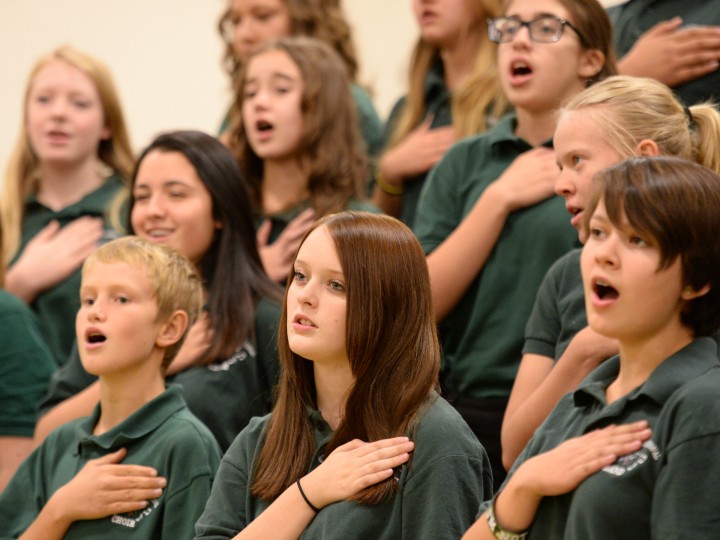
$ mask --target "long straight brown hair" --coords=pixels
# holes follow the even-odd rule
[[[355,439],[370,441],[413,433],[419,413],[438,386],[440,352],[433,312],[427,266],[422,249],[410,230],[395,218],[363,212],[343,212],[320,219],[309,232],[324,226],[335,244],[347,286],[346,349],[355,381],[348,394],[343,419],[325,450],[326,456],[339,446]],[[292,352],[288,345],[286,300],[279,330],[279,346],[281,369],[278,398],[267,429],[266,440],[255,467],[251,492],[263,500],[273,500],[298,478],[306,474],[316,448],[313,430],[306,407],[317,408],[312,362]],[[395,493],[398,483],[390,479],[359,492],[353,499],[363,504],[376,504]]]

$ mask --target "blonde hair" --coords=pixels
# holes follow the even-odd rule
[[[709,102],[685,108],[667,86],[653,79],[624,76],[614,76],[597,83],[570,99],[560,111],[561,117],[576,111],[588,111],[594,120],[603,131],[608,142],[619,155],[626,157],[635,156],[637,145],[645,138],[656,143],[661,154],[679,157],[696,162],[720,174],[720,111]]]
[[[164,321],[179,309],[188,315],[188,329],[196,321],[202,307],[202,287],[200,277],[191,263],[182,255],[168,246],[152,243],[135,236],[126,236],[110,242],[102,246],[87,258],[83,265],[82,272],[83,278],[96,262],[107,264],[121,262],[146,270],[152,285],[154,297],[158,306],[157,321]],[[182,338],[165,350],[162,367],[167,367],[180,349],[187,333],[187,329]]]
[[[25,200],[37,187],[39,161],[31,146],[26,127],[27,104],[33,80],[39,71],[52,61],[60,60],[80,70],[91,79],[97,89],[102,105],[105,125],[110,130],[110,138],[100,141],[97,152],[98,159],[122,178],[126,183],[130,179],[133,165],[133,154],[118,94],[109,70],[102,62],[88,54],[66,45],[58,48],[39,60],[31,71],[27,81],[23,104],[23,120],[13,153],[7,167],[0,205],[0,215],[3,227],[3,260],[7,263],[18,250],[20,243]]]
[[[468,32],[480,34],[480,44],[476,52],[475,64],[467,79],[451,96],[451,112],[457,136],[462,138],[488,129],[488,117],[498,119],[507,109],[507,101],[500,87],[497,65],[497,46],[487,38],[485,19],[501,15],[501,0],[466,0],[470,9],[474,10],[478,24]],[[423,121],[426,112],[425,93],[425,84],[427,75],[435,63],[440,60],[440,49],[420,38],[416,44],[411,57],[408,90],[404,107],[390,136],[388,147],[395,146]]]

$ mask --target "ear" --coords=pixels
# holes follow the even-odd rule
[[[690,285],[686,286],[681,293],[681,297],[684,301],[688,302],[696,298],[706,295],[710,291],[711,285],[707,284],[697,290],[693,289]]]
[[[578,74],[581,78],[588,79],[594,78],[603,68],[605,61],[605,55],[600,50],[594,49],[583,50],[580,61]]]
[[[215,220],[214,223],[214,227],[216,230],[220,230],[223,229],[223,223],[219,220]]]
[[[187,313],[182,310],[177,310],[171,314],[163,325],[159,334],[156,340],[156,345],[159,347],[166,348],[178,342],[184,334],[188,326],[189,318]]]
[[[638,144],[635,149],[638,156],[651,157],[655,157],[660,155],[659,149],[657,145],[653,140],[649,139],[642,139]]]
[[[112,132],[109,126],[105,126],[102,131],[101,134],[100,140],[109,140],[112,136]]]

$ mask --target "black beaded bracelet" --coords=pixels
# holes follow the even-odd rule
[[[299,478],[296,482],[297,486],[302,497],[310,508],[317,514],[320,510],[312,504],[308,498],[307,497],[302,488],[300,483],[300,479]]]

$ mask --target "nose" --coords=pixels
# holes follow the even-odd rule
[[[51,109],[51,113],[53,117],[65,117],[68,107],[67,100],[58,98],[52,100]]]
[[[613,232],[608,232],[606,237],[602,241],[594,242],[592,246],[594,258],[597,263],[602,266],[607,266],[615,268],[619,266],[619,259],[617,249],[619,240],[618,235]]]
[[[514,47],[518,45],[527,46],[531,43],[530,33],[530,29],[528,24],[522,24],[515,33],[512,37],[510,41],[513,46]]]
[[[161,217],[165,215],[165,207],[163,199],[157,194],[152,194],[147,200],[145,207],[148,216],[157,217]]]
[[[297,300],[300,305],[309,306],[313,307],[317,305],[317,294],[315,282],[309,281],[302,286],[298,287],[298,291],[296,296]]]
[[[250,17],[244,17],[234,25],[234,36],[236,41],[242,43],[254,42],[257,34],[255,26]]]
[[[99,322],[104,321],[106,317],[104,309],[100,300],[96,299],[87,309],[87,318],[89,322]]]
[[[566,167],[560,171],[556,182],[554,188],[556,194],[565,198],[569,197],[576,193],[575,185],[570,178],[570,173]]]

